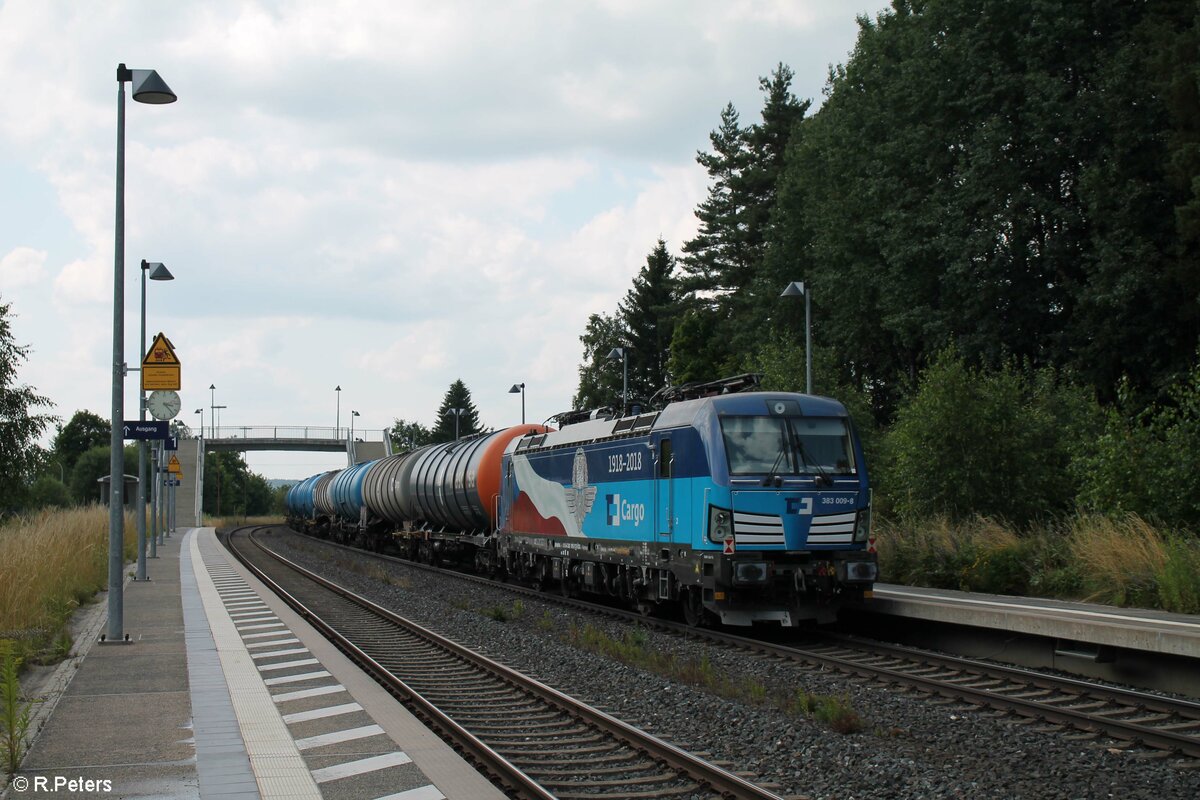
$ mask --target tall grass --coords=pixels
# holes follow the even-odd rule
[[[993,519],[979,518],[956,522],[943,517],[904,523],[880,519],[877,530],[881,572],[885,580],[919,586],[1097,601],[1106,604],[1158,608],[1183,613],[1200,613],[1200,539],[1185,533],[1161,529],[1139,516],[1112,517],[1095,514],[1080,514],[1021,529]]]
[[[91,600],[96,593],[108,585],[108,509],[97,504],[83,508],[46,510],[27,517],[14,519],[0,527],[0,639],[11,639],[20,653],[36,656],[61,641],[65,625],[75,608]],[[124,531],[124,561],[136,556],[135,516],[126,513]]]

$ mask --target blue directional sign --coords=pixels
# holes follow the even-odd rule
[[[169,436],[169,423],[165,421],[150,421],[126,420],[123,428],[125,440],[166,440]]]

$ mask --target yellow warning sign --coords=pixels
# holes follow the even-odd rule
[[[163,333],[159,332],[146,354],[142,362],[143,366],[161,364],[168,364],[179,365],[180,363],[175,353],[173,346]]]
[[[171,455],[168,464],[168,471],[171,473],[181,474],[182,472],[180,463],[176,455]]]
[[[178,391],[181,387],[181,364],[170,341],[160,332],[156,336],[152,344],[142,360],[141,375],[141,391],[170,390]]]

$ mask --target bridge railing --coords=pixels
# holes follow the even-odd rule
[[[351,434],[350,427],[290,426],[280,425],[278,426],[231,426],[205,427],[203,437],[207,439],[270,439],[293,440],[348,440]],[[356,440],[369,441],[382,441],[386,433],[386,429],[364,429],[355,427],[352,434]],[[192,434],[198,436],[198,430]]]

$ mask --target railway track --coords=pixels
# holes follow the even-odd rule
[[[807,667],[816,667],[982,708],[994,709],[1029,721],[1150,749],[1161,755],[1184,757],[1188,766],[1197,766],[1200,759],[1200,703],[971,659],[833,634],[818,634],[816,642],[801,644],[772,642],[709,629],[698,629],[667,620],[645,617],[629,611],[558,596],[525,587],[450,571],[460,579],[476,581],[515,593],[538,597],[546,602],[564,603],[583,611],[629,620],[680,636],[696,637],[770,658],[790,660]],[[364,557],[398,561],[406,566],[427,569],[437,568],[345,547]]]
[[[628,798],[694,798],[779,799],[775,794],[434,633],[344,589],[268,550],[255,540],[252,528],[230,533],[226,543],[235,556],[287,602],[510,793],[517,797],[580,800]]]

